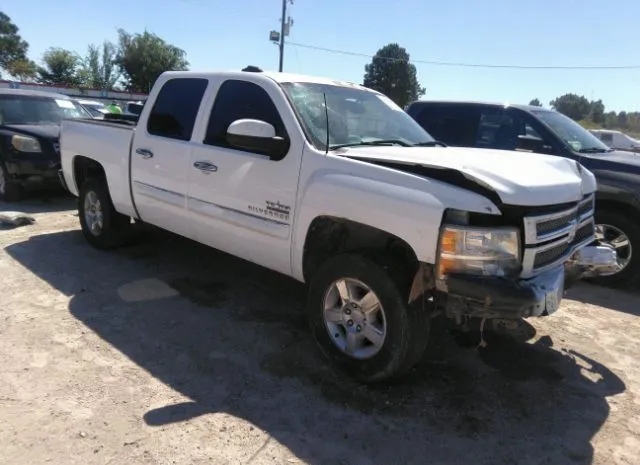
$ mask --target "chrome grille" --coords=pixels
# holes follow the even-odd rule
[[[562,263],[577,249],[595,240],[594,210],[595,204],[594,194],[590,194],[574,205],[552,213],[524,217],[524,232],[523,277],[530,277]]]

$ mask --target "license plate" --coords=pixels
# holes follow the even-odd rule
[[[545,309],[548,315],[556,312],[559,308],[564,294],[564,274],[561,274],[561,276],[556,282],[553,288],[548,291],[545,296]]]

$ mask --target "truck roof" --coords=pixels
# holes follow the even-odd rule
[[[420,100],[412,102],[410,105],[431,104],[443,104],[466,105],[472,105],[504,108],[505,107],[511,107],[523,110],[528,112],[537,111],[537,112],[544,111],[551,112],[555,110],[542,107],[529,105],[504,103],[485,101],[475,101],[471,100],[467,101],[461,100],[454,100],[440,99],[438,100]]]
[[[259,79],[269,79],[278,83],[295,82],[311,83],[349,87],[353,87],[372,92],[377,92],[356,83],[321,77],[290,73],[285,73],[266,71],[233,71],[202,71],[169,71],[162,74],[173,77],[196,77],[207,78],[223,76],[229,78],[243,79],[250,75]]]

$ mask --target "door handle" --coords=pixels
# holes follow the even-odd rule
[[[153,157],[154,153],[150,150],[142,148],[137,148],[136,151],[136,153],[146,159],[151,158]]]
[[[196,168],[204,173],[217,172],[218,169],[217,166],[205,161],[197,161],[192,165]]]

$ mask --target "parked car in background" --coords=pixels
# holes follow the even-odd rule
[[[125,104],[123,108],[123,113],[125,114],[129,114],[138,116],[141,114],[144,104],[144,103],[140,101],[136,102],[130,101]]]
[[[593,204],[596,185],[595,176],[572,160],[524,153],[518,161],[503,151],[443,147],[386,96],[352,83],[258,70],[249,72],[165,72],[156,81],[138,121],[64,121],[62,131],[62,174],[69,191],[78,197],[79,221],[86,240],[96,248],[105,249],[123,245],[129,237],[132,217],[195,240],[309,284],[307,315],[319,348],[335,365],[363,382],[379,381],[409,370],[422,356],[429,337],[431,318],[440,314],[462,326],[484,318],[516,319],[549,315],[557,310],[565,289],[565,267],[574,268],[570,257],[581,256],[580,267],[593,264],[584,253],[594,238]],[[614,263],[613,249],[603,247],[605,253]]]
[[[92,118],[97,119],[104,119],[105,114],[109,113],[109,110],[107,110],[105,104],[101,102],[92,100],[74,99],[79,104],[90,114]]]
[[[591,133],[569,118],[553,110],[532,106],[463,101],[416,101],[404,108],[417,122],[433,136],[451,146],[487,148],[555,155],[575,160],[595,174],[598,184],[596,199],[597,240],[615,247],[619,261],[617,268],[596,278],[597,282],[608,285],[628,284],[640,276],[640,157],[632,153],[612,149]]]
[[[613,149],[634,152],[640,152],[640,140],[634,138],[620,131],[603,129],[595,129],[589,131],[593,134],[609,147]]]
[[[48,92],[10,89],[0,89],[0,200],[11,201],[19,200],[24,189],[54,186],[60,185],[58,174],[60,163],[59,138],[61,120],[69,118],[90,118],[90,114],[80,105],[65,95]]]

